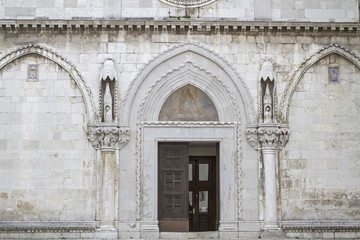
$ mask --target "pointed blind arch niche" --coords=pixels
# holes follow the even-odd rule
[[[215,106],[213,102],[208,95],[198,88],[191,85],[187,85],[182,87],[171,94],[165,102],[162,107],[159,116],[159,121],[219,121],[218,113]]]

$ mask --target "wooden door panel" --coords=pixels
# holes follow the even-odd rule
[[[189,227],[188,220],[188,183],[187,179],[188,157],[188,143],[159,143],[159,153],[158,176],[158,214],[160,231],[188,231]]]

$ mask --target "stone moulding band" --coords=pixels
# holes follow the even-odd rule
[[[10,233],[15,232],[35,233],[52,232],[64,233],[67,232],[95,232],[96,228],[94,227],[0,227],[0,232]]]
[[[284,221],[281,223],[281,227],[284,232],[360,232],[360,222],[358,221],[348,221],[344,222],[340,220],[329,220],[327,221],[315,222],[309,221]]]
[[[282,229],[285,232],[360,232],[360,226],[283,226]]]
[[[69,233],[96,232],[96,222],[0,222],[0,233],[45,233],[49,232],[54,233]]]
[[[297,22],[278,22],[246,21],[229,21],[225,20],[219,21],[198,21],[166,19],[166,23],[162,21],[143,19],[138,19],[134,18],[129,20],[4,20],[0,21],[0,31],[27,30],[57,30],[61,31],[74,30],[107,30],[144,31],[186,31],[209,32],[282,32],[293,32],[297,33],[301,32],[318,33],[333,33],[337,32],[344,33],[356,33],[360,31],[360,23],[319,23]]]
[[[196,121],[192,122],[186,121],[148,121],[140,122],[139,120],[138,124],[142,124],[146,127],[175,127],[173,126],[180,127],[190,127],[188,128],[197,127],[203,128],[206,127],[234,127],[235,124],[239,124],[236,122],[226,122],[206,121]]]

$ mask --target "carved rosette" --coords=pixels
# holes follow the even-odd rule
[[[92,145],[95,149],[106,150],[106,149],[111,150],[120,149],[127,144],[130,138],[130,132],[129,128],[128,128],[116,126],[96,125],[98,126],[89,126],[87,131],[88,139]]]
[[[265,148],[269,148],[281,150],[286,144],[288,141],[290,130],[286,127],[275,125],[262,126],[260,125],[261,126],[248,127],[246,131],[247,137],[247,139],[249,143],[254,149]]]

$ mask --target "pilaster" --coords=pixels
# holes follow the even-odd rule
[[[259,153],[263,162],[263,189],[264,195],[263,200],[264,204],[263,215],[263,230],[275,230],[279,229],[278,209],[277,205],[278,201],[277,197],[278,191],[277,187],[278,183],[276,171],[277,171],[277,157],[278,153],[287,142],[290,132],[287,126],[282,126],[279,124],[271,123],[273,124],[259,124],[255,126],[248,127],[247,132],[247,137],[249,144],[259,151]]]
[[[125,146],[129,140],[129,129],[126,127],[119,126],[115,124],[103,123],[96,125],[89,125],[87,133],[88,134],[88,138],[93,147],[97,150],[97,168],[97,202],[96,217],[97,225],[96,238],[101,239],[117,239],[118,203],[119,173],[119,153],[123,146]]]
[[[276,85],[276,75],[272,61],[265,60],[262,66],[259,74],[258,95],[258,124],[254,125],[248,126],[246,131],[248,143],[256,150],[259,151],[259,165],[260,187],[261,185],[260,193],[259,206],[261,206],[259,219],[263,222],[262,227],[265,232],[279,232],[280,228],[278,212],[279,208],[278,203],[278,197],[279,191],[278,187],[279,183],[277,175],[277,160],[278,153],[287,142],[290,132],[287,126],[279,123],[278,113]]]

